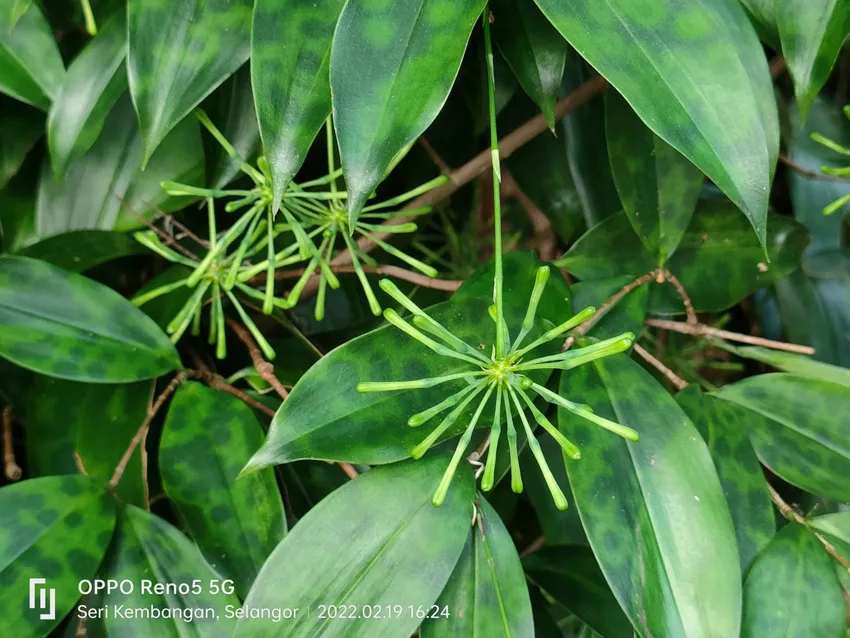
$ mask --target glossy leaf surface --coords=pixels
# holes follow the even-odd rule
[[[302,164],[313,141],[331,111],[331,94],[329,73],[331,46],[337,21],[345,0],[324,0],[312,3],[304,3],[297,0],[258,0],[254,6],[251,63],[252,85],[264,150],[271,168],[275,202],[279,202],[283,192]]]
[[[142,638],[181,638],[187,635],[200,638],[230,638],[236,623],[233,614],[239,607],[238,597],[225,591],[212,591],[213,583],[222,586],[222,577],[206,563],[195,545],[175,528],[160,517],[133,506],[126,506],[120,516],[115,539],[102,569],[103,579],[130,580],[136,585],[132,593],[125,594],[115,590],[104,596],[104,603],[111,608],[123,605],[123,609],[160,608],[162,616],[158,618],[111,613],[105,620],[107,635],[114,636],[130,635]],[[160,594],[142,591],[141,583],[143,579],[161,583],[173,583],[184,588],[185,594],[179,591]],[[193,590],[194,583],[198,583],[199,592]]]
[[[532,2],[512,2],[508,0],[500,0],[490,3],[494,14],[493,30],[499,50],[513,71],[527,95],[532,98],[544,114],[550,129],[555,129],[554,107],[559,95],[561,79],[564,71],[568,45],[564,39]]]
[[[50,26],[38,6],[32,6],[14,23],[12,12],[5,10],[0,13],[0,92],[4,93],[46,111],[59,89],[65,73],[65,69]]]
[[[747,358],[756,360],[783,371],[795,374],[845,386],[850,388],[850,372],[847,368],[821,363],[806,356],[760,347],[739,347],[734,349],[735,354]]]
[[[397,154],[420,135],[439,113],[455,80],[473,27],[484,5],[484,0],[399,0],[389,3],[382,0],[351,0],[345,5],[338,22],[331,54],[331,78],[333,109],[341,158],[349,194],[349,219],[354,220]]]
[[[0,354],[20,366],[53,376],[83,381],[102,383],[128,382],[157,376],[180,367],[180,361],[175,349],[164,333],[143,313],[117,293],[80,275],[69,273],[43,262],[23,257],[0,257],[0,321],[4,326],[0,339]]]
[[[50,110],[47,127],[47,138],[54,175],[60,180],[73,162],[85,153],[97,139],[114,104],[127,89],[127,79],[125,63],[126,47],[126,26],[125,17],[122,11],[107,22],[87,47],[81,52],[70,66]]]
[[[78,585],[81,580],[93,578],[109,544],[115,522],[115,505],[99,482],[83,476],[55,476],[24,481],[0,490],[0,605],[5,609],[18,611],[0,616],[0,632],[5,636],[46,636],[71,609],[79,597]],[[44,589],[45,609],[33,608],[29,599],[31,587],[35,592],[36,604],[41,600],[40,590]],[[53,597],[54,617],[41,619],[41,615],[49,615],[50,588],[54,590]],[[30,579],[43,579],[41,583],[31,583]]]
[[[459,469],[445,503],[439,509],[431,504],[431,495],[450,460],[444,455],[432,455],[421,459],[373,469],[334,492],[309,511],[284,539],[265,564],[245,602],[245,608],[280,607],[309,608],[312,612],[278,625],[261,620],[241,619],[235,636],[252,638],[319,635],[329,638],[391,638],[410,635],[421,622],[407,608],[420,606],[429,611],[452,573],[468,536],[475,493],[472,471]],[[381,618],[321,618],[319,605],[329,605],[380,608]],[[339,551],[313,552],[315,547],[335,548]],[[403,608],[398,616],[392,609],[397,605]]]
[[[845,634],[845,604],[830,558],[814,535],[802,526],[791,523],[779,532],[771,543],[756,561],[747,577],[744,588],[744,614],[741,638],[760,638],[766,636],[816,636],[826,638],[842,638]]]
[[[760,43],[739,5],[723,0],[650,0],[638,3],[628,0],[610,0],[601,4],[593,0],[536,0],[537,4],[568,41],[623,95],[643,121],[661,138],[684,155],[712,179],[749,218],[762,244],[766,241],[768,193],[778,153],[779,141],[778,119],[770,76]]]
[[[567,463],[570,484],[592,548],[606,578],[623,610],[641,635],[668,635],[695,636],[737,635],[741,621],[740,569],[733,525],[712,460],[696,429],[666,391],[639,365],[624,355],[614,355],[561,375],[560,395],[590,405],[597,414],[639,431],[640,441],[632,444],[564,410],[559,410],[559,427],[566,436],[587,453],[581,460]]]
[[[850,487],[845,479],[850,473],[850,447],[846,434],[846,414],[850,414],[850,387],[790,374],[775,373],[755,376],[721,388],[714,394],[721,399],[735,403],[764,417],[754,421],[750,433],[753,445],[761,461],[774,472],[789,482],[809,491],[842,501],[850,501]]]
[[[648,251],[655,255],[659,266],[664,264],[677,247],[688,226],[697,203],[704,178],[701,172],[686,158],[647,128],[622,96],[613,90],[606,93],[606,136],[612,173],[625,213],[638,236]]]
[[[547,547],[523,559],[523,565],[530,579],[549,595],[607,638],[631,638],[634,634],[631,624],[620,608],[603,575],[590,548],[575,546]]]
[[[510,534],[494,509],[479,494],[477,522],[470,532],[454,571],[436,603],[439,608],[446,607],[450,615],[426,619],[421,629],[421,638],[453,638],[459,636],[474,638],[526,638],[534,635],[532,611],[522,565]]]
[[[82,273],[101,264],[126,256],[145,253],[146,249],[131,237],[125,234],[102,230],[78,230],[52,236],[18,251],[21,255],[42,260],[68,271]]]
[[[239,471],[262,442],[262,429],[252,409],[238,399],[196,383],[186,383],[176,392],[170,405],[160,444],[159,457],[163,483],[166,493],[176,506],[191,535],[212,566],[236,580],[238,593],[244,597],[265,560],[284,535],[286,527],[281,499],[272,468],[236,480]]]
[[[250,24],[252,3],[248,0],[176,0],[169,2],[158,0],[129,0],[127,21],[128,49],[127,65],[130,90],[138,116],[143,138],[142,165],[146,164],[167,134],[209,94],[248,59],[250,52]]]
[[[44,115],[34,108],[4,96],[0,96],[0,110],[4,114],[0,123],[0,188],[4,188],[12,177],[19,171],[27,156],[44,132]]]
[[[676,400],[703,436],[707,444],[718,473],[735,528],[742,571],[745,575],[751,564],[774,536],[776,526],[772,506],[762,468],[749,440],[748,433],[752,423],[752,416],[750,412],[732,404],[702,393],[698,386],[692,385],[677,394]]]

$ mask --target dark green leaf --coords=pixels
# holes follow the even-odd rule
[[[446,607],[450,615],[426,619],[421,628],[421,638],[523,638],[534,636],[532,611],[522,565],[510,534],[494,509],[479,495],[476,524],[469,534],[460,557],[448,582],[436,603],[439,608]]]
[[[574,613],[607,638],[631,638],[634,632],[628,618],[624,614],[607,583],[590,548],[578,546],[546,547],[523,559],[523,565],[530,579],[540,587],[550,596]]]
[[[9,612],[0,616],[0,632],[4,636],[24,636],[35,638],[47,635],[71,609],[79,597],[78,585],[81,580],[93,578],[108,546],[115,522],[114,505],[101,484],[84,476],[56,476],[24,481],[0,490],[0,608]],[[52,600],[55,614],[50,618],[41,619],[40,614],[48,615]],[[36,609],[31,603],[30,592],[35,589]],[[47,604],[44,610],[36,608],[41,599]],[[40,585],[30,579],[44,579]],[[44,589],[44,599],[38,594]]]
[[[108,635],[142,638],[178,637],[188,635],[200,638],[230,638],[235,624],[233,613],[239,608],[239,599],[225,590],[212,591],[213,583],[220,587],[224,584],[220,576],[206,563],[195,545],[172,526],[160,518],[136,507],[126,506],[119,520],[116,537],[101,571],[103,579],[128,580],[135,585],[132,593],[126,595],[115,589],[104,597],[104,605],[114,612],[105,619]],[[190,593],[143,593],[141,585],[143,578],[157,583],[183,585]],[[163,615],[159,618],[126,615],[120,618],[114,611],[116,606],[125,610],[158,608]],[[199,583],[201,592],[193,592],[192,588],[194,582]]]
[[[127,64],[130,89],[138,116],[143,138],[142,165],[146,164],[167,134],[209,94],[248,60],[250,52],[250,27],[252,3],[248,0],[174,0],[168,3],[157,0],[130,0],[128,7],[128,53]]]
[[[846,415],[850,413],[850,388],[832,383],[790,374],[774,373],[755,376],[723,387],[715,393],[717,397],[740,405],[765,418],[751,418],[750,431],[751,441],[761,461],[775,473],[787,481],[808,491],[841,501],[850,501],[850,486],[845,479],[850,475],[850,448],[846,434]]]
[[[612,278],[628,275],[633,279],[656,268],[656,260],[643,246],[624,213],[611,216],[589,229],[555,264],[583,280],[596,280]],[[617,254],[617,259],[611,259],[610,254]]]
[[[850,370],[842,367],[821,363],[805,356],[772,349],[756,347],[739,347],[734,349],[735,354],[747,358],[756,360],[783,371],[798,375],[842,385],[850,388]]]
[[[329,78],[330,53],[336,24],[345,0],[324,0],[308,3],[297,0],[257,0],[254,10],[251,63],[252,83],[264,150],[271,168],[275,203],[279,202],[284,191],[301,166],[314,139],[331,111],[331,94]],[[363,79],[364,68],[359,68],[358,78]]]
[[[606,96],[606,136],[613,177],[626,215],[647,250],[656,256],[658,265],[662,266],[676,249],[693,215],[704,179],[702,173],[686,158],[647,128],[622,96],[610,90]]]
[[[84,48],[71,65],[50,109],[47,127],[47,136],[52,168],[57,180],[61,181],[70,166],[92,146],[102,131],[108,115],[115,103],[127,89],[127,79],[125,63],[126,49],[126,17],[123,11],[110,19],[99,31],[97,36]]]
[[[810,520],[810,525],[823,535],[833,546],[839,555],[850,562],[850,512],[843,511],[838,513],[824,515],[816,517]],[[850,591],[850,572],[836,561],[834,566],[838,574],[839,580],[846,591]]]
[[[780,531],[754,564],[746,580],[744,588],[744,612],[741,638],[763,638],[769,636],[808,636],[822,638],[844,638],[846,625],[844,599],[829,556],[815,536],[801,525],[790,524]]]
[[[551,130],[555,127],[555,104],[559,96],[561,79],[564,71],[568,45],[557,31],[533,3],[529,2],[516,3],[509,0],[499,0],[490,4],[495,14],[493,25],[496,43],[527,95],[536,102],[545,116]]]
[[[0,355],[21,366],[51,376],[98,383],[130,382],[160,375],[180,367],[179,356],[165,334],[145,315],[117,293],[80,275],[69,273],[40,261],[24,257],[0,256],[0,324],[5,325],[0,335]]]
[[[779,36],[777,30],[775,12],[775,5],[777,4],[775,0],[741,0],[741,1],[751,18],[761,39],[767,43],[773,48],[779,50]]]
[[[31,107],[0,95],[0,109],[3,114],[0,124],[0,189],[4,188],[9,181],[20,169],[27,155],[42,135],[44,127],[44,118],[43,114]]]
[[[643,324],[646,317],[649,297],[649,285],[643,285],[631,291],[616,304],[608,310],[604,316],[598,320],[588,332],[589,336],[601,339],[611,338],[629,331],[638,335],[643,328]],[[580,309],[590,306],[600,308],[603,303],[634,280],[632,275],[610,279],[581,281],[571,286],[575,307]]]
[[[178,390],[171,403],[160,443],[159,460],[165,492],[175,504],[190,533],[212,566],[235,580],[240,597],[245,596],[265,560],[284,535],[286,527],[281,499],[272,468],[236,480],[236,476],[252,454],[262,443],[263,433],[259,422],[249,407],[238,399],[196,383],[186,383]]]
[[[706,440],[718,473],[735,528],[742,571],[745,575],[756,557],[772,538],[776,528],[773,510],[761,466],[748,438],[748,431],[751,424],[751,413],[734,405],[703,394],[698,386],[692,385],[678,394],[676,400]]]
[[[624,355],[613,355],[561,375],[560,394],[571,400],[590,405],[598,415],[638,430],[641,441],[632,444],[564,410],[559,410],[560,430],[584,452],[582,460],[567,463],[570,485],[591,545],[608,582],[625,613],[641,635],[737,636],[741,610],[740,569],[733,525],[711,457],[699,434],[673,399],[642,367]],[[697,534],[701,543],[693,543]]]
[[[260,136],[252,92],[250,68],[247,63],[215,91],[204,105],[208,115],[220,131],[242,158],[249,161],[256,155],[260,145]],[[240,162],[230,157],[218,143],[214,141],[214,149],[208,149],[208,182],[211,188],[224,188],[240,174]]]
[[[503,256],[503,297],[518,305],[528,299],[531,293],[537,268],[544,265],[532,251],[514,251]],[[552,269],[549,280],[539,303],[537,315],[557,325],[563,322],[573,314],[570,289],[564,279],[556,269]],[[452,297],[455,300],[476,298],[483,299],[492,297],[495,263],[491,261],[468,276]]]
[[[145,253],[144,247],[128,235],[105,230],[77,230],[55,235],[23,249],[19,254],[42,260],[69,271],[82,273],[99,265],[121,257]]]
[[[15,22],[13,13],[7,10],[0,13],[0,93],[4,93],[46,111],[62,83],[65,71],[51,28],[37,5],[32,7]]]
[[[350,0],[340,15],[333,43],[330,67],[334,117],[349,196],[349,217],[354,220],[396,156],[419,136],[435,118],[445,102],[457,74],[473,27],[484,5],[484,0],[397,0],[391,3],[381,0]]]
[[[444,455],[432,455],[422,459],[373,469],[332,493],[308,513],[281,542],[263,568],[245,602],[245,608],[300,608],[298,618],[276,625],[263,620],[241,619],[235,635],[250,638],[320,636],[327,638],[392,638],[410,636],[423,619],[415,617],[418,607],[429,612],[456,565],[469,531],[475,493],[472,471],[460,469],[445,503],[438,509],[431,504],[431,495],[450,460]],[[358,618],[339,620],[320,616],[320,605],[346,606],[346,615],[354,604]],[[370,610],[381,618],[363,618]],[[331,550],[320,554],[314,548],[326,548]],[[450,609],[451,615],[464,610]]]
[[[565,3],[558,0],[536,0],[537,4],[568,41],[624,96],[640,117],[658,136],[683,154],[713,180],[749,218],[762,244],[766,241],[768,195],[779,147],[778,119],[770,74],[762,48],[740,5],[722,0],[649,0],[637,3],[632,0],[610,0],[603,4],[590,0]],[[705,90],[709,86],[723,89]]]
[[[89,151],[70,166],[61,184],[55,180],[46,162],[40,179],[36,217],[37,231],[42,238],[78,229],[126,230],[144,225],[138,216],[149,216],[152,206],[167,212],[180,208],[188,203],[186,198],[169,197],[161,188],[161,182],[168,179],[198,185],[203,184],[203,153],[198,123],[193,121],[182,122],[166,139],[145,170],[141,170],[141,139],[130,99],[125,96],[115,106],[106,121],[102,134]]]
[[[79,473],[75,459],[77,428],[68,422],[68,397],[63,391],[71,382],[33,374],[26,399],[25,415],[26,425],[26,445],[29,475],[35,477]]]
[[[427,389],[384,392],[357,393],[357,382],[403,381],[449,374],[470,369],[470,363],[437,355],[393,326],[385,326],[348,342],[326,355],[301,378],[275,416],[263,447],[253,456],[246,469],[256,469],[300,459],[334,460],[374,465],[394,462],[409,457],[410,450],[429,434],[421,429],[407,426],[408,417],[436,404],[464,387],[464,381],[453,381]],[[432,306],[427,312],[455,335],[473,345],[483,344],[487,353],[494,345],[495,333],[494,324],[487,313],[490,302],[482,299],[463,299]],[[440,440],[456,437],[466,426],[463,414]],[[522,319],[505,306],[510,326],[516,328]],[[490,411],[483,414],[478,425],[489,427],[492,422],[492,401]],[[543,371],[541,382],[545,382],[549,371]]]
[[[815,99],[827,80],[850,30],[850,4],[843,0],[808,0],[804,3],[788,2],[777,2],[774,11],[783,54],[788,64],[788,70],[793,79],[798,106],[804,121]]]

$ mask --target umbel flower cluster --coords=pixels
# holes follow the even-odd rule
[[[381,288],[412,314],[410,322],[391,309],[384,310],[384,316],[389,322],[439,355],[461,360],[471,365],[470,370],[442,376],[401,382],[364,382],[357,385],[358,392],[380,392],[428,388],[460,379],[466,382],[465,387],[437,404],[408,418],[408,426],[418,427],[447,412],[439,423],[411,452],[412,458],[419,459],[452,428],[459,418],[477,398],[478,404],[460,438],[448,467],[432,498],[434,506],[440,506],[445,500],[450,484],[488,402],[494,398],[495,410],[490,431],[488,451],[481,484],[483,491],[489,491],[494,486],[498,444],[502,435],[502,417],[503,413],[509,450],[512,490],[518,493],[523,489],[518,457],[517,429],[513,415],[517,415],[531,450],[558,509],[566,509],[567,502],[545,459],[526,414],[526,408],[537,423],[557,441],[568,458],[578,460],[581,451],[558,430],[535,404],[531,394],[630,440],[638,441],[638,432],[595,414],[591,407],[570,401],[532,380],[526,373],[537,370],[568,370],[596,359],[627,350],[634,342],[634,335],[629,333],[553,355],[534,357],[533,351],[579,325],[595,313],[595,308],[588,308],[524,345],[535,324],[537,309],[549,275],[549,267],[543,266],[538,269],[526,314],[517,337],[511,341],[507,326],[495,304],[491,308],[491,316],[496,322],[496,344],[488,357],[453,334],[419,307],[386,278],[380,282]]]
[[[315,274],[319,276],[315,312],[317,321],[324,318],[327,287],[338,288],[340,282],[330,267],[337,250],[348,251],[353,268],[374,314],[380,316],[381,308],[362,266],[378,266],[377,262],[358,247],[357,236],[365,237],[391,255],[430,277],[438,276],[435,269],[376,236],[375,232],[410,233],[417,231],[417,225],[411,222],[379,227],[375,225],[402,215],[409,217],[429,213],[431,206],[399,211],[399,206],[444,183],[447,178],[441,176],[399,196],[365,206],[357,221],[351,224],[346,213],[347,193],[336,186],[343,172],[334,166],[332,121],[327,121],[328,173],[318,179],[287,185],[278,211],[274,210],[269,166],[264,157],[259,157],[255,167],[244,160],[201,110],[196,116],[255,185],[250,189],[209,189],[170,182],[163,183],[164,190],[171,195],[203,198],[207,209],[209,239],[203,245],[207,253],[198,259],[178,251],[152,230],[135,233],[136,240],[168,260],[192,269],[186,277],[137,296],[133,301],[138,306],[182,287],[191,288],[192,294],[166,328],[175,344],[190,326],[193,335],[200,334],[202,308],[209,306],[209,344],[216,344],[217,358],[226,357],[224,304],[230,302],[269,360],[275,357],[274,351],[247,313],[239,296],[258,302],[265,314],[271,314],[276,308],[286,310],[296,305],[310,278]],[[303,263],[303,272],[284,298],[276,294],[276,271]],[[216,202],[219,198],[228,200],[222,209],[236,218],[227,229],[219,232],[216,225]],[[253,287],[252,283],[259,280],[262,288]]]

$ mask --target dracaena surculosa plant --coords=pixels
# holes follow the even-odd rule
[[[538,306],[550,274],[548,265],[538,268],[525,315],[519,332],[513,338],[507,326],[503,304],[503,270],[501,226],[501,179],[496,118],[493,54],[487,10],[483,19],[488,86],[490,131],[493,178],[495,268],[493,302],[489,309],[495,332],[495,345],[487,355],[452,333],[404,294],[388,279],[381,280],[380,287],[411,314],[409,321],[390,308],[383,312],[388,322],[438,355],[469,363],[469,370],[441,376],[397,382],[360,382],[356,389],[363,393],[423,389],[462,379],[467,385],[436,404],[410,417],[407,425],[418,428],[441,417],[437,424],[409,453],[418,460],[463,417],[468,419],[444,475],[432,497],[433,506],[444,504],[452,480],[472,439],[473,433],[489,403],[494,402],[493,418],[486,446],[488,450],[486,463],[480,467],[482,489],[489,492],[495,485],[498,443],[503,435],[503,421],[510,454],[511,488],[518,493],[523,491],[519,462],[518,430],[522,431],[557,507],[566,510],[567,501],[544,456],[530,423],[532,419],[557,441],[567,458],[576,461],[582,457],[579,448],[564,436],[535,403],[536,398],[564,409],[631,441],[639,440],[636,431],[595,414],[589,406],[566,399],[530,378],[529,373],[539,370],[566,371],[599,358],[627,350],[634,342],[634,334],[627,333],[601,341],[583,341],[581,347],[551,355],[535,356],[535,350],[561,337],[594,315],[596,309],[589,307],[533,339],[529,336],[535,327]],[[477,463],[477,452],[469,460]]]

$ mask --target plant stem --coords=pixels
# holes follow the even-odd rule
[[[8,405],[3,409],[2,416],[3,438],[3,458],[4,474],[9,481],[16,481],[21,479],[22,471],[16,462],[13,445],[12,427],[13,417],[13,410],[12,406]]]
[[[488,2],[485,6],[482,18],[484,30],[485,52],[487,71],[489,123],[490,129],[490,145],[492,160],[493,186],[494,235],[495,265],[494,290],[494,302],[496,306],[497,321],[496,332],[496,356],[499,360],[504,357],[506,352],[503,303],[502,234],[501,203],[501,176],[499,156],[499,143],[496,119],[494,67],[490,25],[491,14]]]
[[[89,35],[93,37],[97,34],[97,26],[89,0],[81,0],[81,6],[84,17],[86,30]]]

